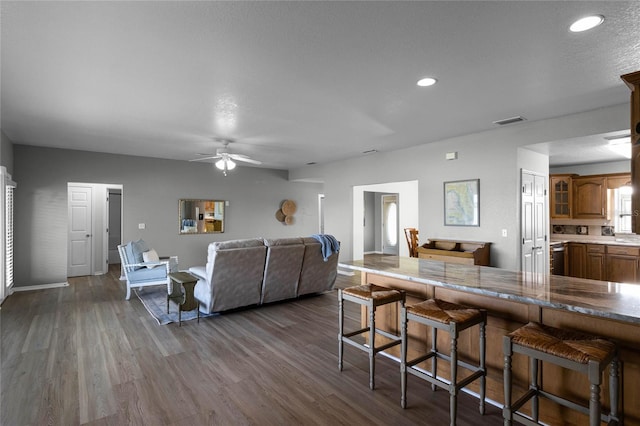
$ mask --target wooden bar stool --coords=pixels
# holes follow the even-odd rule
[[[450,396],[450,424],[455,426],[457,414],[457,395],[459,390],[477,379],[480,379],[480,413],[484,414],[485,403],[486,375],[485,361],[486,347],[485,339],[486,311],[456,304],[437,299],[430,299],[402,309],[401,330],[402,347],[401,345],[401,407],[406,408],[407,373],[410,373],[431,383],[435,392],[437,386],[449,390]],[[432,340],[430,352],[407,362],[407,346],[408,340],[407,331],[408,321],[412,321],[432,327]],[[460,332],[475,325],[479,325],[479,365],[472,365],[458,359],[457,348],[457,341]],[[437,329],[447,331],[451,338],[451,347],[450,356],[437,351]],[[437,377],[437,358],[448,360],[451,366],[450,383]],[[415,366],[428,359],[432,359],[432,370],[431,375]],[[459,366],[469,370],[473,373],[459,382],[457,371]]]
[[[364,351],[369,353],[369,368],[370,378],[369,383],[370,389],[374,390],[375,384],[374,378],[375,372],[375,358],[376,354],[400,343],[400,337],[384,330],[375,328],[375,312],[377,307],[393,303],[400,302],[403,308],[405,303],[405,291],[390,289],[372,284],[367,284],[338,290],[339,308],[339,370],[343,371],[343,343],[347,343]],[[350,301],[367,307],[369,315],[369,326],[358,330],[344,333],[344,312],[343,301]],[[362,334],[369,333],[369,345],[360,343],[352,339],[353,336]],[[379,334],[392,340],[385,344],[378,346],[375,345],[375,334]]]
[[[503,337],[504,365],[504,399],[503,417],[505,425],[510,425],[514,420],[527,425],[538,425],[538,396],[545,397],[561,405],[589,415],[591,426],[600,425],[601,421],[618,424],[620,420],[618,412],[619,388],[617,347],[613,342],[588,334],[555,328],[537,323],[531,322]],[[590,384],[590,393],[589,406],[582,405],[542,390],[538,382],[538,374],[539,362],[548,362],[572,370],[587,374]],[[512,395],[511,361],[513,352],[523,354],[530,357],[531,383],[527,392],[515,402],[511,403]],[[600,388],[603,370],[610,364],[610,414],[601,415]],[[530,418],[517,411],[529,400],[531,400],[532,414]]]

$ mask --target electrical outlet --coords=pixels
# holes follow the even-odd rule
[[[502,237],[507,237],[507,229],[502,229]]]

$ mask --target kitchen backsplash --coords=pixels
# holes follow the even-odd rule
[[[554,234],[577,235],[607,236],[614,236],[615,234],[613,226],[605,226],[583,225],[560,225],[556,224],[552,226],[552,230]]]

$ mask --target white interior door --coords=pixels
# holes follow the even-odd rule
[[[382,230],[383,254],[398,255],[398,197],[396,193],[392,195],[382,195]]]
[[[69,239],[68,240],[68,277],[90,275],[92,270],[92,188],[88,186],[75,186],[69,185],[68,190]]]
[[[548,272],[547,249],[548,244],[546,236],[546,214],[547,210],[546,195],[546,177],[525,171],[522,171],[521,176],[522,187],[521,204],[521,235],[522,239],[521,256],[521,270],[526,273],[533,274],[545,274]]]

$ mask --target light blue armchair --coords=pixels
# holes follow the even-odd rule
[[[169,292],[171,288],[170,279],[168,273],[177,271],[178,260],[176,256],[165,258],[150,259],[145,262],[145,253],[155,253],[155,250],[150,250],[144,240],[140,240],[117,246],[122,264],[122,268],[127,284],[126,300],[130,299],[132,288],[139,288],[147,286],[160,285],[166,285]],[[150,258],[158,257],[149,255]]]

